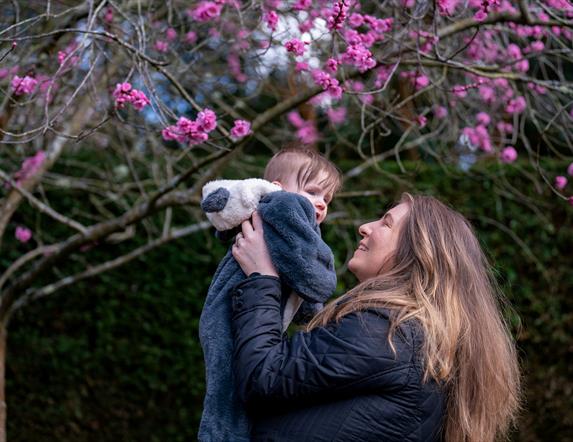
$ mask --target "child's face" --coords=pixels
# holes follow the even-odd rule
[[[321,184],[326,177],[326,174],[320,173],[315,179],[308,182],[301,188],[299,188],[295,177],[291,176],[283,182],[274,181],[274,183],[279,185],[286,191],[296,193],[305,197],[311,202],[315,209],[317,223],[320,225],[326,218],[329,204],[332,199],[332,193]]]

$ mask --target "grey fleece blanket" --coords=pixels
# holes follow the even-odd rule
[[[235,389],[232,366],[233,341],[231,326],[231,289],[246,277],[229,250],[219,265],[209,289],[200,319],[199,332],[201,344],[204,352],[206,375],[206,392],[198,439],[203,442],[220,442],[225,441],[240,442],[249,440],[249,424],[244,405],[239,402]],[[322,241],[319,228],[316,222],[314,209],[307,199],[297,194],[281,191],[268,194],[261,199],[258,209],[264,224],[264,235],[274,264],[283,282],[305,300],[314,303],[324,303],[333,293],[337,284],[333,256],[329,247]]]

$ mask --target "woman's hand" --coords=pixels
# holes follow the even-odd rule
[[[232,255],[237,261],[244,273],[248,276],[254,272],[257,272],[263,275],[279,276],[271,260],[270,256],[263,234],[263,227],[262,220],[256,210],[252,216],[252,225],[250,220],[247,220],[242,223],[242,231],[236,237],[232,250]]]

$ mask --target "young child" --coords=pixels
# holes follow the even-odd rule
[[[256,208],[263,221],[265,238],[274,264],[280,276],[283,287],[281,307],[284,330],[288,326],[301,303],[310,306],[323,304],[332,294],[336,286],[333,255],[330,249],[321,239],[319,226],[326,218],[329,204],[341,185],[341,174],[334,164],[315,151],[305,148],[285,148],[272,157],[265,170],[264,179],[279,187],[271,186],[271,190],[285,190],[269,192],[259,200]],[[231,289],[246,277],[229,251],[220,264],[213,278],[201,316],[199,331],[205,358],[206,380],[206,393],[199,434],[199,441],[246,441],[250,440],[248,419],[242,404],[238,401],[233,380],[232,366]],[[240,192],[240,187],[230,186],[228,190],[218,192],[217,208],[208,210],[222,210],[224,205],[243,201],[231,192]]]

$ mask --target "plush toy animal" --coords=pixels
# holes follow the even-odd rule
[[[235,180],[217,180],[209,182],[203,187],[201,207],[206,214],[208,219],[219,232],[231,230],[238,226],[244,221],[250,218],[252,214],[257,208],[262,197],[271,192],[282,190],[281,187],[263,179],[251,178],[253,179]]]

